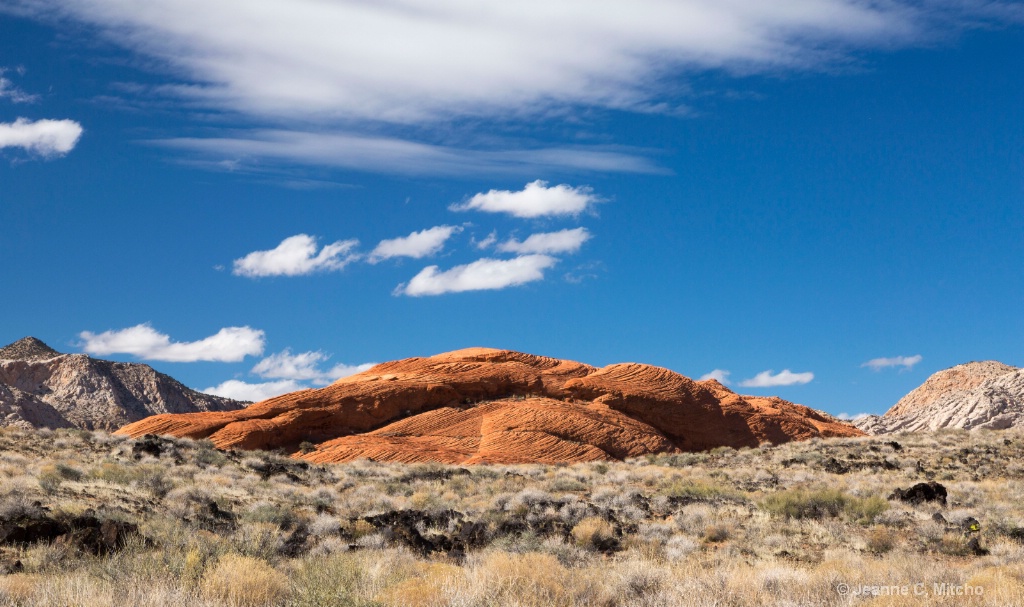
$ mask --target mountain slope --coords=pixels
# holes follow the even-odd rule
[[[622,458],[658,452],[697,451],[722,446],[755,446],[765,441],[777,443],[820,436],[860,436],[860,430],[815,411],[777,398],[739,396],[715,381],[697,382],[669,370],[642,364],[617,364],[599,369],[586,364],[504,350],[472,348],[424,358],[413,358],[385,363],[321,389],[300,391],[260,402],[241,411],[185,415],[158,415],[127,426],[118,432],[133,436],[152,433],[210,439],[220,448],[296,450],[303,441],[315,446],[301,457],[318,462],[348,461],[360,458],[390,461],[435,461],[451,463],[584,461]]]
[[[61,354],[37,339],[29,337],[0,349],[0,426],[102,429],[111,430],[155,414],[237,410],[245,403],[197,392],[144,364],[115,362],[95,359],[83,354]]]
[[[1002,429],[1024,424],[1024,370],[994,361],[964,363],[932,374],[923,384],[906,395],[882,416],[868,416],[854,421],[855,425],[870,433],[875,434],[956,428],[973,429],[977,428]]]

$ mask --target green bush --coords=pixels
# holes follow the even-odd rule
[[[734,489],[709,482],[701,480],[678,480],[673,482],[664,490],[664,494],[671,497],[688,497],[696,500],[707,501],[715,499],[742,499],[743,495]]]
[[[815,490],[795,489],[775,493],[765,498],[760,505],[762,509],[775,515],[795,519],[819,519],[843,515],[862,523],[870,523],[879,514],[889,508],[888,501],[876,496],[860,498],[849,495],[838,489],[819,489]]]

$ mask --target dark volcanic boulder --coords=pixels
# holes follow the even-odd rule
[[[927,483],[919,483],[905,490],[897,488],[892,494],[887,497],[891,500],[894,499],[913,504],[919,504],[932,501],[939,502],[944,506],[947,504],[947,491],[945,487],[937,482],[932,481]]]

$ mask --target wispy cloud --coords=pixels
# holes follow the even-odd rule
[[[497,230],[492,230],[484,239],[477,241],[474,237],[472,243],[476,248],[481,250],[486,249],[494,245],[498,241]]]
[[[526,255],[507,260],[486,258],[480,259],[469,264],[457,266],[442,272],[436,265],[425,268],[406,284],[399,285],[395,290],[395,295],[423,296],[466,291],[502,289],[544,279],[545,270],[556,264],[558,260],[547,255]]]
[[[326,385],[338,379],[364,371],[377,363],[366,363],[354,365],[337,364],[323,370],[319,366],[330,358],[328,354],[318,351],[310,351],[292,354],[290,349],[286,349],[281,352],[268,356],[257,363],[250,372],[265,379],[285,379],[303,381],[310,381],[317,385]]]
[[[862,418],[870,416],[866,413],[849,414],[845,412],[842,412],[835,416],[838,419],[845,421],[856,421]]]
[[[498,251],[522,254],[543,254],[576,253],[584,243],[592,237],[585,227],[572,229],[566,229],[554,232],[540,233],[533,234],[521,242],[515,239],[510,239],[496,246]]]
[[[78,335],[83,341],[82,350],[91,355],[130,354],[142,359],[171,362],[195,362],[199,361],[236,362],[243,360],[246,356],[262,354],[265,341],[264,332],[247,326],[222,328],[216,334],[200,340],[189,342],[173,342],[168,335],[160,333],[147,324],[140,324],[130,328],[94,333],[85,330]]]
[[[351,252],[358,244],[357,240],[338,241],[318,249],[317,239],[311,235],[299,234],[282,241],[275,249],[252,252],[234,262],[233,274],[240,276],[250,277],[283,276],[298,276],[319,272],[340,270],[360,256]]]
[[[459,147],[412,141],[403,138],[342,132],[314,132],[299,130],[255,130],[222,137],[194,138],[182,137],[152,141],[156,145],[188,152],[192,164],[196,163],[196,156],[203,159],[203,166],[215,170],[253,170],[266,163],[290,163],[380,173],[457,176],[480,174],[528,174],[552,168],[619,173],[660,173],[665,172],[644,156],[644,151],[618,146],[555,146],[512,149],[493,149],[485,147]]]
[[[877,372],[885,368],[894,367],[902,367],[902,371],[910,370],[924,358],[920,355],[915,355],[911,356],[903,356],[875,358],[862,364],[861,367],[867,367]]]
[[[731,373],[729,370],[715,369],[710,372],[703,375],[699,378],[699,381],[714,380],[725,385],[729,384],[728,378]]]
[[[749,379],[741,381],[739,385],[743,387],[773,387],[806,384],[810,382],[815,378],[813,372],[793,373],[788,368],[776,374],[771,370],[764,371]]]
[[[18,118],[12,123],[0,123],[0,149],[7,148],[20,148],[31,154],[46,158],[62,156],[73,150],[83,133],[83,129],[80,124],[72,120],[56,120],[44,119],[33,121],[23,118]]]
[[[291,380],[285,380],[257,383],[250,383],[239,380],[232,379],[215,386],[205,388],[202,392],[236,400],[259,402],[280,395],[309,388],[299,382]]]
[[[488,149],[458,149],[436,144],[444,125],[546,120],[582,109],[609,108],[639,113],[670,112],[686,104],[677,98],[681,81],[707,71],[738,75],[829,68],[865,49],[892,49],[931,41],[938,35],[982,24],[1022,19],[1019,2],[993,0],[885,0],[802,0],[798,3],[737,0],[727,2],[642,0],[596,7],[588,0],[493,2],[438,0],[430,3],[299,0],[147,0],[8,0],[0,10],[56,23],[89,25],[65,30],[93,32],[152,61],[140,62],[174,76],[176,83],[120,91],[125,95],[156,95],[192,109],[221,111],[241,124],[285,124],[282,130],[166,141],[191,153],[206,152],[209,160],[307,163],[349,169],[418,174],[494,173],[548,167],[611,171],[652,170],[650,163],[636,154],[552,147],[529,149],[509,141]],[[371,135],[390,131],[392,138]],[[489,139],[469,133],[469,140]]]
[[[954,29],[970,19],[1002,19],[1012,16],[1013,2],[924,0],[916,1],[803,0],[798,4],[740,0],[728,2],[636,0],[627,4],[604,4],[599,11],[587,0],[496,2],[440,0],[428,4],[409,2],[324,2],[317,0],[223,0],[213,3],[196,0],[150,0],[142,3],[119,0],[12,0],[6,9],[50,19],[63,17],[91,24],[110,40],[152,58],[187,80],[179,86],[165,87],[164,92],[196,103],[264,117],[330,121],[344,119],[410,124],[461,117],[539,115],[555,107],[582,105],[647,111],[664,103],[663,95],[673,82],[665,76],[711,69],[746,73],[787,69],[813,69],[857,49],[898,47],[919,42],[937,29]]]
[[[14,103],[34,103],[39,99],[38,95],[29,94],[19,88],[10,80],[2,76],[7,72],[7,68],[0,68],[0,99],[7,99]]]
[[[462,231],[462,227],[442,225],[411,233],[407,236],[381,241],[370,254],[367,260],[371,263],[376,263],[383,260],[396,257],[422,258],[439,253],[444,247],[448,239],[453,235]]]
[[[494,213],[505,213],[521,218],[534,218],[548,216],[578,215],[600,200],[588,186],[574,187],[564,184],[549,187],[545,181],[537,180],[527,184],[522,191],[494,190],[476,194],[464,203],[454,204],[449,207],[451,211],[466,211],[473,210]]]

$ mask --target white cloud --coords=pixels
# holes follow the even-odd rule
[[[715,369],[710,372],[703,375],[699,378],[699,381],[715,380],[723,384],[729,384],[728,378],[731,373],[729,370]]]
[[[865,413],[860,413],[852,415],[844,412],[834,416],[838,419],[845,421],[856,421],[863,418],[867,417],[871,414]]]
[[[206,388],[202,392],[236,400],[257,402],[271,398],[275,396],[309,388],[304,385],[292,380],[287,380],[259,383],[249,383],[238,380],[228,380],[218,385]]]
[[[794,373],[786,369],[774,375],[772,370],[765,371],[758,374],[754,377],[743,381],[738,384],[743,387],[773,387],[806,384],[813,380],[814,376],[813,372]]]
[[[592,236],[584,227],[553,232],[532,234],[526,240],[521,242],[513,238],[498,245],[497,250],[503,252],[508,252],[520,254],[542,254],[575,253]]]
[[[438,295],[445,293],[478,290],[492,290],[501,289],[543,279],[545,270],[553,266],[559,260],[545,255],[526,255],[507,260],[484,258],[466,265],[461,265],[442,272],[436,265],[425,268],[410,281],[396,288],[395,294],[403,294],[411,296]]]
[[[194,138],[177,138],[153,141],[158,145],[187,152],[192,163],[197,155],[204,159],[201,165],[216,170],[237,170],[250,167],[257,171],[267,163],[285,162],[364,171],[430,176],[504,173],[513,174],[534,173],[552,168],[609,172],[664,173],[635,149],[618,146],[572,146],[525,149],[485,149],[463,148],[410,141],[394,137],[370,136],[349,132],[312,132],[293,130],[256,130],[228,137]]]
[[[912,356],[899,356],[887,358],[876,358],[863,363],[860,367],[868,367],[877,372],[885,368],[892,367],[902,367],[904,371],[912,369],[918,363],[922,360],[922,355],[916,355]]]
[[[243,360],[246,356],[263,354],[265,332],[247,327],[224,327],[214,335],[201,340],[190,342],[172,342],[168,335],[160,333],[147,324],[141,324],[127,329],[106,331],[98,334],[87,331],[80,332],[79,336],[84,342],[82,351],[94,355],[107,355],[117,353],[131,354],[142,359],[172,362],[194,362],[198,361],[237,362]]]
[[[523,191],[494,190],[484,193],[478,193],[465,203],[451,205],[449,210],[458,211],[475,210],[496,213],[505,213],[522,218],[533,218],[545,216],[577,215],[599,200],[588,187],[572,187],[565,184],[549,187],[545,181],[537,180],[527,184]]]
[[[473,242],[474,246],[481,250],[486,249],[494,245],[498,241],[497,231],[493,230],[483,239],[477,242],[474,237]]]
[[[642,0],[596,3],[591,0],[492,2],[461,0],[370,2],[306,0],[147,0],[11,0],[5,9],[48,19],[64,17],[94,25],[107,39],[150,57],[186,81],[162,91],[198,103],[264,117],[333,120],[344,119],[404,123],[444,121],[461,116],[539,115],[551,108],[575,105],[644,109],[660,105],[676,81],[670,76],[708,70],[746,73],[818,67],[860,48],[891,48],[920,42],[936,29],[962,28],[979,19],[1000,19],[1020,8],[1011,2],[924,0],[866,2],[859,0],[801,0],[793,2],[678,0]]]
[[[319,351],[311,351],[294,354],[288,348],[283,351],[269,356],[256,363],[251,372],[264,378],[309,381],[319,385],[326,385],[338,379],[364,371],[377,363],[367,363],[356,365],[337,364],[326,370],[320,369],[320,364],[327,361],[331,356]]]
[[[442,250],[447,240],[453,235],[462,231],[462,227],[442,225],[412,233],[407,236],[381,241],[370,254],[368,260],[371,264],[383,260],[396,257],[409,257],[417,259],[436,254]]]
[[[29,94],[16,87],[10,80],[2,76],[6,70],[0,67],[0,99],[6,98],[15,103],[31,103],[38,100],[38,96]]]
[[[358,244],[357,240],[339,241],[325,246],[318,251],[317,239],[304,233],[284,239],[276,248],[265,251],[256,251],[234,261],[233,273],[240,276],[253,277],[278,276],[294,276],[310,274],[315,272],[340,270],[359,257],[351,252]]]
[[[266,123],[306,125],[308,132],[265,132],[226,138],[174,140],[183,149],[229,155],[228,149],[260,161],[271,159],[386,172],[445,174],[500,170],[518,165],[620,170],[650,169],[649,162],[629,156],[554,149],[497,151],[516,144],[496,145],[491,151],[459,150],[406,139],[371,136],[395,127],[548,119],[582,108],[612,108],[635,112],[669,111],[683,104],[678,93],[694,75],[709,72],[744,75],[832,67],[865,49],[892,49],[931,41],[939,35],[983,24],[1022,20],[1019,3],[994,0],[797,0],[792,2],[680,0],[638,0],[621,2],[522,0],[515,2],[459,0],[365,2],[309,0],[146,0],[7,0],[0,11],[52,22],[66,30],[93,32],[148,59],[139,63],[172,75],[176,83],[153,87],[122,87],[124,96],[157,96]],[[420,129],[417,138],[439,137],[436,131]]]
[[[0,149],[10,147],[21,148],[30,153],[47,158],[65,155],[74,148],[82,135],[83,129],[79,123],[71,120],[54,120],[46,119],[31,121],[25,118],[18,118],[12,123],[0,123]]]

